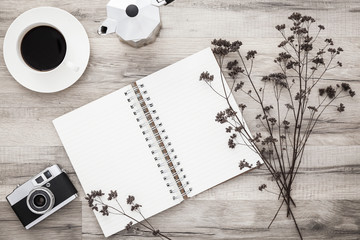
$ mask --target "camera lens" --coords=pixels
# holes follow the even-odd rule
[[[33,202],[34,200],[34,205],[37,207],[43,207],[45,205],[46,201],[46,200],[45,196],[41,195],[37,195],[36,197],[35,195]]]
[[[40,187],[40,188],[33,189],[29,194],[27,198],[27,205],[30,211],[31,211],[36,214],[43,214],[52,209],[54,205],[55,201],[55,199],[53,194],[50,190],[50,189],[44,187]]]

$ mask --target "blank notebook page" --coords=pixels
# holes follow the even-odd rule
[[[123,93],[132,88],[128,86],[54,120],[54,124],[78,177],[85,192],[89,194],[91,190],[103,190],[106,194],[111,190],[117,190],[119,195],[118,199],[124,209],[134,217],[140,220],[139,213],[131,212],[129,205],[126,205],[126,199],[128,195],[135,195],[136,201],[143,206],[142,212],[145,217],[149,217],[178,204],[180,200],[174,201],[157,167],[128,103]],[[105,217],[96,212],[97,218],[105,236],[109,236],[123,229],[130,220],[124,216],[112,215]]]
[[[149,95],[168,135],[177,156],[192,190],[190,197],[232,178],[249,169],[247,168],[240,171],[239,166],[239,162],[244,159],[251,163],[255,166],[257,161],[260,160],[259,156],[247,147],[238,145],[235,149],[229,149],[228,144],[229,134],[225,133],[226,124],[221,124],[215,121],[215,117],[218,112],[227,109],[226,101],[220,97],[208,87],[206,83],[198,80],[200,75],[203,71],[208,71],[215,76],[212,86],[218,91],[223,93],[223,89],[220,78],[220,69],[210,47],[175,64],[138,81],[138,85],[143,84]],[[234,109],[238,110],[235,100],[231,95],[230,101]]]

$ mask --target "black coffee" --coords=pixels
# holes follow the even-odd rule
[[[59,31],[54,28],[47,26],[39,26],[32,29],[28,32],[24,36],[21,43],[21,53],[24,60],[29,66],[39,71],[48,71],[53,69],[60,65],[65,57],[66,51],[66,42],[64,37]]]

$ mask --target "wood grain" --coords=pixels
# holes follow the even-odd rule
[[[321,39],[332,37],[337,44],[346,50],[340,58],[345,67],[330,72],[325,77],[324,86],[341,80],[350,82],[355,91],[360,92],[360,2],[356,0],[337,1],[333,0],[276,1],[270,0],[179,0],[161,9],[163,28],[159,37],[155,43],[140,49],[134,49],[119,42],[115,35],[103,37],[97,35],[96,30],[105,18],[107,0],[60,0],[1,0],[0,5],[0,197],[0,239],[104,239],[95,218],[83,198],[84,194],[74,171],[51,122],[55,118],[171,64],[208,46],[212,38],[240,39],[244,44],[242,51],[257,50],[258,54],[254,71],[259,79],[265,74],[278,70],[272,60],[279,51],[276,47],[281,39],[274,26],[285,21],[288,15],[296,10],[314,17],[327,28]],[[294,186],[293,193],[298,205],[295,214],[306,239],[360,239],[360,116],[358,95],[353,99],[342,99],[347,109],[342,115],[332,111],[327,112],[311,138]],[[39,6],[52,6],[64,9],[73,14],[84,26],[89,36],[91,45],[91,55],[88,67],[81,79],[69,89],[53,94],[38,94],[25,89],[12,79],[4,63],[2,46],[7,28],[18,15],[27,10]],[[266,183],[269,191],[277,191],[264,167],[228,181],[152,218],[151,222],[175,239],[298,239],[292,221],[286,218],[283,211],[270,230],[267,226],[280,203],[275,195],[257,190],[259,184]],[[71,179],[80,192],[79,198],[29,231],[23,229],[5,199],[18,183],[22,183],[46,167],[56,162],[67,170]],[[253,119],[258,111],[257,106],[242,95],[236,95],[237,102],[245,102],[248,106],[245,117],[252,131],[261,129]],[[156,239],[149,234],[121,232],[110,239]]]
[[[309,146],[307,151],[304,155],[303,163],[299,170],[299,174],[294,187],[294,198],[301,200],[330,200],[334,199],[345,200],[358,200],[360,195],[360,189],[358,185],[360,180],[360,165],[359,160],[360,150],[360,146],[341,146],[337,147],[331,146]],[[12,191],[16,185],[25,181],[43,169],[56,162],[66,169],[72,181],[80,192],[80,198],[85,197],[74,171],[67,157],[63,147],[37,147],[21,146],[19,147],[0,147],[0,162],[1,166],[0,171],[0,199],[4,199],[6,195]],[[252,199],[275,200],[276,196],[256,190],[259,185],[266,182],[269,190],[276,191],[276,186],[270,180],[270,178],[265,168],[261,168],[253,171],[249,174],[242,175],[205,192],[195,197],[195,199],[204,200],[243,200]]]
[[[250,201],[246,200],[236,200],[232,201],[226,200],[189,200],[150,219],[152,223],[158,226],[163,226],[162,231],[167,233],[175,239],[276,239],[297,239],[296,233],[292,222],[286,218],[285,214],[281,214],[270,230],[267,228],[269,221],[272,217],[276,208],[279,203],[275,201],[272,202],[261,200]],[[359,205],[360,201],[338,200],[333,200],[311,201],[298,201],[298,209],[295,210],[295,214],[303,232],[305,239],[358,239],[360,232],[359,226],[360,220],[358,217]],[[83,237],[87,239],[98,239],[101,232],[93,215],[88,207],[84,205],[83,214]],[[134,239],[132,234],[121,232],[108,239],[118,239],[120,235],[122,239]],[[143,234],[143,236],[153,239],[150,234]]]
[[[81,201],[75,200],[61,209],[61,211],[56,212],[29,230],[25,230],[10,207],[7,202],[1,201],[0,204],[0,239],[14,240],[25,239],[29,239],[34,240],[41,239],[78,240],[82,239],[81,233],[82,225],[82,218]]]

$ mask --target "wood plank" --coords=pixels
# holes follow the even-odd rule
[[[319,0],[306,0],[302,1],[290,0],[284,2],[280,1],[262,0],[251,1],[251,0],[242,1],[234,0],[223,1],[211,0],[200,0],[195,2],[188,0],[181,0],[161,9],[164,32],[162,31],[160,37],[172,38],[185,37],[189,38],[218,37],[239,37],[243,36],[256,37],[262,37],[277,36],[273,30],[274,26],[284,21],[288,15],[295,11],[299,11],[314,17],[328,28],[331,32],[335,32],[342,37],[348,37],[359,36],[360,32],[360,27],[357,23],[360,21],[360,17],[358,13],[360,10],[357,0],[338,1],[334,0],[325,1]],[[106,16],[106,7],[107,0],[95,0],[90,2],[85,0],[80,0],[75,2],[67,1],[49,1],[45,0],[29,1],[20,0],[15,4],[10,1],[2,1],[0,4],[0,19],[3,24],[0,27],[0,36],[4,36],[7,28],[15,18],[23,12],[33,7],[46,6],[59,7],[73,14],[85,25],[90,37],[98,37],[96,32],[101,22],[105,20]],[[109,37],[115,38],[115,34]]]
[[[122,46],[116,39],[107,39],[107,41],[96,41],[94,48],[99,50],[94,51],[87,71],[80,81],[70,88],[59,93],[51,94],[45,94],[33,93],[20,86],[11,78],[4,65],[0,64],[0,68],[5,70],[0,72],[0,79],[3,79],[3,88],[0,88],[0,96],[2,100],[0,103],[2,119],[0,121],[0,144],[9,146],[30,144],[42,146],[51,145],[62,146],[50,121],[63,114],[120,88],[131,82],[174,62],[209,45],[210,39],[189,40],[183,44],[183,48],[174,49],[168,39],[138,50],[131,49],[125,46],[126,55],[121,51],[114,51],[105,45]],[[350,109],[356,109],[358,95],[353,99],[342,99],[341,102],[345,104],[348,110],[341,114],[337,113],[335,108],[324,114],[324,119],[315,130],[309,144],[333,144],[352,145],[360,143],[360,139],[353,136],[359,133],[359,113]],[[359,79],[360,57],[351,53],[358,51],[360,47],[358,38],[339,42],[344,44],[348,43],[348,49],[345,53],[342,61],[350,66],[330,73],[326,79]],[[277,50],[273,47],[280,39],[259,39],[243,49],[259,49],[259,55],[258,62],[270,62]],[[259,122],[251,120],[258,114],[258,106],[243,95],[237,93],[235,96],[238,102],[245,102],[248,106],[245,116],[253,132],[258,131]],[[275,65],[269,64],[264,65],[258,64],[254,69],[260,79],[263,74],[278,70]],[[349,81],[356,92],[360,92],[360,80]],[[156,44],[166,46],[163,52],[157,53]],[[336,83],[331,80],[326,80],[322,86]],[[107,58],[117,59],[109,64]],[[17,114],[22,114],[23,117],[17,118]],[[325,130],[328,137],[323,137]],[[108,49],[102,53],[100,49]],[[148,62],[155,63],[149,66]],[[130,71],[125,69],[135,69]],[[13,108],[18,109],[13,112]],[[33,129],[38,129],[34,133]],[[333,127],[335,123],[337,127]]]
[[[99,38],[89,40],[91,41],[91,52],[90,61],[87,69],[82,77],[75,85],[68,89],[59,93],[48,95],[53,97],[57,97],[58,102],[50,106],[58,106],[60,99],[60,103],[67,101],[75,106],[78,106],[76,99],[81,92],[86,97],[89,93],[96,94],[89,100],[97,98],[161,69],[205,48],[210,46],[212,38],[191,39],[181,38],[172,39],[174,38],[159,39],[153,44],[140,49],[135,49],[120,42],[116,39],[110,38],[99,39]],[[262,76],[273,72],[277,72],[280,70],[272,60],[282,51],[276,47],[281,40],[277,34],[277,38],[262,38],[256,39],[241,37],[228,39],[233,40],[240,39],[243,43],[242,52],[246,53],[249,50],[258,50],[253,72],[260,81]],[[327,79],[352,80],[360,80],[360,75],[358,70],[360,66],[359,55],[352,53],[360,51],[360,43],[359,38],[351,38],[347,39],[339,38],[333,38],[337,46],[342,46],[345,51],[338,59],[343,62],[344,66],[341,70],[330,71],[323,77]],[[42,94],[32,93],[20,86],[11,77],[3,61],[0,61],[0,79],[2,79],[2,86],[0,93],[16,93],[25,96],[22,103],[25,107],[27,102],[33,106],[37,106],[42,103],[52,104],[50,101],[38,102],[33,101],[28,102],[29,98],[47,97],[47,94]],[[10,106],[16,102],[3,101],[0,106]],[[323,38],[337,36],[337,32],[332,34],[324,34]],[[0,59],[2,59],[2,48],[0,48]],[[0,45],[3,45],[3,38],[0,38]],[[10,97],[5,94],[4,97]]]
[[[304,154],[304,158],[295,182],[293,186],[293,197],[297,200],[358,200],[360,195],[360,163],[359,165],[360,146],[308,146],[307,152]],[[80,195],[80,199],[84,200],[84,193],[65,152],[62,147],[20,147],[0,147],[0,199],[4,199],[13,190],[17,184],[24,182],[50,165],[57,163],[68,172],[70,178],[78,190]],[[265,165],[262,168],[237,177],[213,188],[195,197],[194,200],[236,200],[259,199],[276,200],[277,196],[267,192],[260,192],[257,187],[264,183],[268,185],[268,190],[274,192],[278,192],[277,187],[266,170]]]
[[[209,201],[196,201],[188,200],[183,203],[151,218],[150,219],[151,224],[157,227],[162,231],[170,236],[174,239],[265,239],[298,239],[298,237],[292,220],[286,218],[286,214],[282,210],[270,230],[267,227],[280,203],[276,201],[257,200],[253,201],[248,200],[234,201],[223,200]],[[300,228],[305,239],[357,239],[360,233],[359,222],[360,203],[358,200],[350,201],[345,200],[333,201],[302,201],[298,202],[298,208],[294,212]],[[83,202],[83,239],[102,239],[101,231],[90,208]],[[123,231],[109,238],[110,239],[134,239],[132,234]],[[143,237],[156,240],[149,234],[141,234],[137,235]]]
[[[322,38],[331,37],[346,50],[341,58],[345,68],[328,73],[323,86],[334,84],[336,80],[349,80],[356,92],[360,93],[360,31],[360,4],[358,0],[337,1],[333,0],[276,1],[270,0],[201,0],[195,1],[181,0],[161,9],[163,28],[157,41],[153,44],[140,49],[134,49],[119,42],[116,35],[98,36],[96,31],[106,15],[105,5],[109,0],[77,1],[42,0],[32,1],[18,1],[0,1],[0,47],[2,45],[7,28],[18,15],[31,8],[45,5],[63,8],[76,16],[85,27],[90,39],[92,51],[88,68],[82,78],[71,88],[56,94],[40,94],[31,92],[17,84],[11,77],[4,64],[2,46],[0,50],[0,198],[0,239],[38,239],[42,238],[65,239],[104,239],[94,216],[86,204],[80,184],[51,123],[54,118],[107,94],[173,63],[208,46],[213,38],[239,39],[244,42],[243,51],[255,49],[259,52],[254,70],[258,79],[270,72],[278,71],[272,61],[278,50],[276,46],[280,38],[273,26],[286,21],[286,17],[294,11],[310,14],[327,28]],[[359,205],[360,189],[360,173],[359,156],[360,152],[358,96],[353,99],[341,99],[347,108],[342,115],[328,111],[313,134],[293,188],[293,197],[297,200],[298,207],[295,212],[305,239],[359,239],[360,213]],[[213,188],[151,219],[152,223],[176,239],[298,239],[292,221],[285,218],[283,210],[270,231],[266,227],[280,203],[273,194],[256,190],[260,184],[266,183],[270,191],[277,191],[264,167]],[[80,192],[81,197],[28,232],[24,230],[4,198],[17,184],[25,181],[46,167],[57,162],[67,170],[71,179]],[[253,120],[259,108],[240,95],[236,95],[237,102],[246,101],[248,107],[245,117],[254,133],[262,128]],[[122,232],[109,239],[156,239],[149,234],[137,235]]]
[[[27,240],[49,239],[66,240],[82,240],[81,230],[82,232],[82,218],[81,201],[75,200],[33,227],[27,231],[22,225],[8,203],[2,200],[0,202],[0,239],[13,240],[20,240],[18,239]]]
[[[62,146],[60,140],[52,123],[52,120],[74,109],[73,107],[55,108],[43,108],[39,107],[33,108],[25,107],[27,108],[0,108],[0,115],[3,116],[0,120],[0,146]],[[325,112],[311,136],[309,140],[308,144],[313,145],[356,145],[360,144],[360,138],[356,137],[360,134],[359,123],[360,123],[359,112],[355,111],[356,107],[356,101],[349,103],[342,101],[346,106],[346,111],[343,113],[339,113],[334,109],[329,109],[329,111]],[[244,116],[247,121],[252,132],[261,132],[263,129],[260,122],[254,120],[259,111],[258,109],[250,109],[252,105],[246,104],[250,107],[246,111]],[[219,111],[224,110],[219,108]],[[15,116],[22,116],[21,118]],[[239,100],[237,102],[243,102]]]

